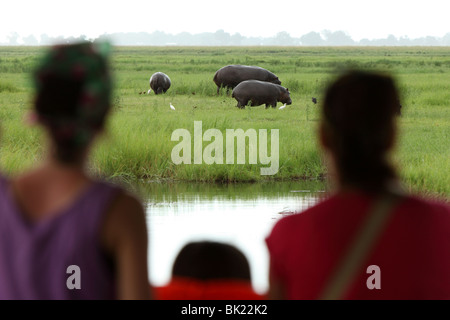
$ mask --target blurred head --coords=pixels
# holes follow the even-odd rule
[[[107,44],[95,44],[88,42],[74,44],[54,46],[46,53],[34,74],[36,89],[36,94],[34,106],[38,120],[48,131],[54,147],[56,159],[62,163],[70,164],[78,162],[97,133],[103,128],[106,116],[110,108],[111,81],[106,57]]]
[[[177,256],[174,263],[172,271],[173,276],[194,278],[199,280],[226,279],[237,279],[250,281],[251,277],[249,264],[247,259],[241,251],[235,247],[224,243],[205,241],[191,242],[183,247]]]
[[[395,122],[399,109],[399,96],[393,79],[389,76],[372,72],[350,71],[342,75],[329,86],[326,92],[322,110],[321,129],[321,137],[322,145],[331,153],[340,186],[350,186],[372,191],[382,191],[395,176],[395,172],[387,159],[387,155],[395,140]]]

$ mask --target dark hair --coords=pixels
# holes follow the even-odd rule
[[[250,280],[250,268],[246,257],[240,250],[233,246],[228,244],[211,241],[201,241],[197,242],[190,242],[183,247],[177,256],[174,263],[171,275],[176,276],[194,278],[200,280],[225,279],[233,279]]]
[[[45,83],[35,101],[35,108],[43,124],[48,128],[51,137],[55,144],[56,158],[63,163],[72,163],[78,161],[81,155],[81,150],[84,150],[86,144],[78,142],[72,132],[76,128],[72,128],[77,124],[72,124],[70,120],[76,118],[76,113],[82,86],[82,82],[73,80],[55,77],[48,77]],[[60,118],[69,120],[65,122],[58,121]],[[64,134],[64,130],[67,130],[67,134]]]
[[[99,129],[103,127],[106,116],[110,108],[110,98],[111,86],[108,67],[105,53],[100,51],[99,47],[89,42],[76,43],[78,44],[57,45],[48,50],[34,74],[37,91],[34,106],[40,121],[49,131],[55,147],[56,157],[60,162],[69,164],[78,162],[81,158],[85,149]]]
[[[355,70],[346,72],[330,85],[326,92],[322,112],[322,122],[328,145],[334,155],[339,176],[342,184],[355,186],[370,191],[380,192],[384,189],[389,180],[393,179],[396,175],[394,170],[386,158],[388,149],[391,147],[395,132],[395,120],[400,108],[398,92],[392,77],[379,73]]]

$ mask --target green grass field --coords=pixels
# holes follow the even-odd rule
[[[399,133],[397,145],[392,156],[406,187],[412,191],[448,197],[450,193],[450,92],[447,88],[450,81],[450,49],[441,47],[209,47],[118,47],[113,49],[111,61],[115,83],[113,112],[104,135],[98,140],[90,165],[94,174],[133,181],[137,179],[224,182],[304,179],[320,180],[327,174],[316,138],[316,128],[319,117],[318,106],[310,101],[316,96],[320,104],[323,91],[327,84],[340,70],[351,67],[390,72],[396,77],[402,96],[402,116],[399,120]],[[26,127],[23,123],[24,116],[31,107],[33,88],[30,75],[43,49],[38,47],[0,47],[0,117],[2,133],[0,166],[6,173],[15,173],[32,165],[41,155],[42,133],[39,129]],[[267,166],[260,164],[174,164],[171,159],[172,148],[179,142],[170,140],[174,130],[183,128],[193,133],[194,121],[202,121],[203,132],[213,127],[225,134],[226,129],[263,130],[279,129],[279,170],[274,176],[260,176],[260,169]],[[285,87],[289,88],[293,104],[282,110],[260,107],[237,109],[235,100],[224,93],[216,96],[216,87],[212,79],[216,70],[228,64],[259,65],[277,74]],[[157,96],[138,93],[149,90],[149,76],[158,71],[168,74],[173,85],[165,95]],[[170,102],[176,107],[175,112],[169,109]],[[203,148],[209,144],[204,141]]]

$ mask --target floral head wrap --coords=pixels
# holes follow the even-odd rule
[[[40,121],[51,130],[52,136],[58,144],[66,142],[73,147],[80,147],[86,145],[92,138],[97,129],[103,125],[104,119],[110,107],[111,80],[107,63],[107,58],[110,47],[108,43],[100,43],[82,42],[77,44],[59,45],[53,46],[44,56],[34,74],[34,79],[37,91],[35,106]]]

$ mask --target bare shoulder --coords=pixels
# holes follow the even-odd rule
[[[121,190],[109,209],[109,210],[112,215],[116,215],[125,216],[128,220],[134,216],[140,216],[144,215],[144,208],[142,202],[137,197],[130,193],[124,190]]]
[[[102,245],[106,252],[114,261],[116,273],[117,295],[118,299],[149,299],[150,295],[148,276],[148,271],[147,258],[148,238],[145,211],[141,201],[139,199],[125,191],[121,191],[107,212],[105,218],[102,230]]]
[[[145,212],[143,204],[138,198],[124,190],[121,190],[116,198],[112,203],[106,214],[102,230],[102,241],[108,251],[115,251],[119,243],[117,242],[139,241],[146,242],[147,233],[146,224]]]

